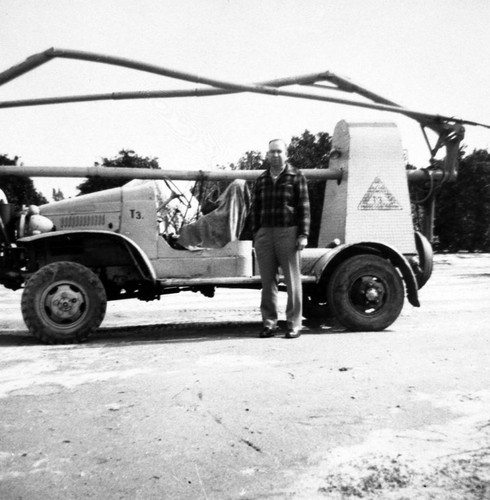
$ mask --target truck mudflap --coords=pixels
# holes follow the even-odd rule
[[[101,249],[105,246],[116,248],[121,256],[128,259],[138,271],[142,279],[155,286],[157,281],[155,271],[149,259],[143,250],[131,239],[121,234],[102,230],[85,230],[81,231],[57,231],[20,238],[17,242],[18,246],[24,247],[29,252],[51,252],[48,263],[58,260],[73,260],[89,267],[98,267],[104,259],[103,251],[97,252],[99,255],[92,255],[80,254],[80,258],[69,259],[60,257],[64,248],[83,248],[89,242],[96,246],[100,244]]]
[[[418,284],[414,273],[406,257],[400,253],[393,247],[380,242],[372,241],[367,241],[353,244],[341,244],[331,249],[310,249],[305,250],[303,259],[302,274],[315,275],[318,283],[324,282],[326,283],[337,266],[346,259],[355,255],[366,254],[377,255],[386,258],[400,271],[406,286],[406,293],[409,303],[415,307],[420,307],[420,303],[418,297]]]

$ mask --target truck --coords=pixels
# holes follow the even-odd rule
[[[429,145],[431,165],[425,169],[406,171],[399,128],[392,122],[352,123],[342,120],[335,126],[328,168],[303,170],[306,178],[326,180],[318,246],[304,249],[301,258],[304,316],[308,318],[334,318],[349,331],[381,331],[392,325],[401,313],[406,298],[413,307],[420,307],[418,292],[431,277],[433,257],[431,243],[434,212],[434,186],[456,179],[459,147],[464,135],[464,125],[485,125],[470,121],[409,110],[330,72],[249,84],[240,84],[202,77],[122,58],[70,50],[48,49],[1,73],[0,86],[57,57],[111,64],[202,84],[205,88],[138,93],[83,95],[0,102],[0,108],[55,104],[93,100],[201,96],[248,92],[338,103],[403,114],[419,121],[425,136],[427,128],[438,135],[436,145]],[[188,229],[198,235],[204,225],[216,233],[223,227],[232,228],[230,237],[218,243],[201,238],[198,244],[188,245],[161,230],[161,212],[176,194],[162,188],[162,183],[178,180],[232,181],[234,200],[262,171],[179,171],[98,167],[77,168],[13,166],[1,165],[0,170],[0,188],[2,175],[66,177],[123,177],[140,180],[120,187],[16,211],[6,200],[0,201],[0,283],[9,290],[22,289],[21,308],[24,321],[30,333],[41,342],[53,344],[85,341],[97,331],[104,318],[108,301],[134,298],[145,301],[157,300],[168,294],[190,291],[212,297],[218,287],[261,289],[260,276],[252,241],[240,238],[240,227],[232,227],[235,221],[246,217],[247,203],[235,204],[233,210],[219,212],[219,227],[212,212],[193,223]],[[422,231],[414,231],[408,182],[415,182],[429,190],[423,201],[425,217]],[[301,91],[284,89],[292,85],[314,86],[321,90],[325,81],[330,85],[325,88],[358,94],[370,101],[354,101]],[[433,160],[443,146],[447,153],[442,165]],[[280,289],[285,290],[283,279],[279,277]]]

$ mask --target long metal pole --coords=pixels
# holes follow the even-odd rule
[[[109,100],[145,99],[160,98],[173,98],[192,97],[215,96],[235,93],[233,91],[214,88],[196,88],[194,89],[156,90],[150,91],[132,91],[97,94],[76,95],[16,100],[10,101],[0,101],[0,108],[29,107],[27,106],[83,102]],[[293,85],[305,85],[322,79],[322,74],[315,73],[301,76],[281,78],[257,83],[256,85],[266,85],[272,87],[279,87]]]
[[[99,166],[66,167],[9,165],[0,165],[0,177],[4,175],[13,175],[25,177],[83,178],[90,177],[136,179],[161,179],[184,180],[208,180],[213,181],[238,179],[255,180],[264,170],[219,170],[215,171],[193,170],[177,170],[134,168],[103,167]],[[338,169],[305,169],[301,171],[308,180],[334,180],[341,181],[343,177],[343,171]],[[434,183],[444,179],[444,172],[436,170],[431,170],[429,175],[425,169],[407,170],[407,177],[410,182],[427,182],[430,174]]]
[[[213,181],[238,179],[255,180],[264,170],[236,170],[230,171],[222,170],[212,171],[194,170],[174,170],[134,168],[102,167],[98,166],[82,167],[61,167],[0,165],[0,175],[15,175],[25,177],[51,177],[68,178],[91,177],[112,178],[143,179],[201,180],[208,180]],[[317,180],[342,180],[342,170],[318,169],[306,169],[301,171],[308,179]]]
[[[233,92],[247,92],[330,102],[402,114],[430,126],[429,123],[450,122],[484,126],[489,129],[490,126],[446,116],[426,113],[407,109],[393,105],[357,102],[346,99],[318,95],[302,92],[286,91],[267,85],[244,84],[210,78],[124,58],[81,51],[51,48],[30,58],[23,63],[0,74],[0,85],[17,77],[44,63],[51,58],[63,58],[89,61],[119,66],[201,84],[203,84]],[[328,71],[318,75],[318,79],[327,79],[332,76]],[[35,60],[29,64],[30,59]]]

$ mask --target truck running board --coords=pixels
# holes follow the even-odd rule
[[[229,286],[231,287],[236,285],[243,286],[260,286],[261,282],[259,276],[254,276],[252,277],[234,277],[212,278],[175,278],[158,280],[158,282],[163,288],[172,287],[182,287],[205,286],[220,286],[225,287]],[[303,275],[301,278],[302,283],[315,283],[317,280],[315,276],[309,276]],[[284,278],[282,275],[278,278],[280,283],[284,283]]]

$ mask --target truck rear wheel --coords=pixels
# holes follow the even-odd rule
[[[403,307],[404,295],[403,281],[397,271],[390,262],[376,255],[357,255],[344,261],[337,267],[328,283],[327,292],[327,300],[340,323],[348,329],[354,331],[380,331],[391,325],[398,317]]]
[[[107,301],[105,290],[98,276],[84,266],[71,262],[56,262],[43,267],[29,279],[23,292],[21,303],[23,318],[31,334],[43,342],[50,344],[80,342],[85,341],[100,325],[105,315]]]

